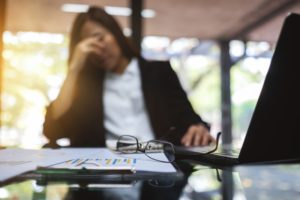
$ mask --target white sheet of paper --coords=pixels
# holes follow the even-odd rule
[[[159,172],[168,173],[176,172],[176,170],[172,164],[159,162],[149,158],[142,153],[138,154],[118,154],[106,148],[66,148],[62,149],[43,149],[39,150],[17,149],[8,149],[0,150],[0,182],[23,173],[33,170],[40,166],[43,167],[47,167],[57,165],[71,168],[78,164],[79,161],[86,159],[90,159],[89,161],[97,162],[101,167],[114,169],[127,167],[134,168],[135,171]],[[167,159],[163,153],[156,154],[162,159]]]
[[[41,165],[50,164],[54,162],[59,158],[52,156],[53,154],[51,150],[44,149],[42,150],[37,150],[17,149],[2,149],[4,150],[0,150],[0,181],[3,181],[7,179],[23,173],[26,172],[36,169],[37,166]]]
[[[47,166],[56,163],[61,162],[72,159],[76,156],[78,152],[69,151],[65,151],[60,149],[43,149],[39,150],[23,149],[14,148],[12,149],[6,149],[0,150],[0,182],[13,177],[20,174],[33,170],[40,166]]]
[[[69,162],[59,163],[56,165],[51,165],[52,167],[57,168],[64,168],[75,169],[79,168],[79,164],[87,168],[95,169],[94,166],[99,166],[99,169],[106,169],[112,168],[110,169],[125,168],[134,168],[135,171],[161,172],[166,173],[171,173],[177,171],[171,163],[167,163],[159,162],[149,158],[143,153],[133,154],[122,154],[116,153],[108,149],[104,148],[86,148],[82,149],[74,148],[70,148],[66,149],[61,149],[61,151],[66,152],[70,151],[77,156],[72,159],[64,159]],[[162,153],[156,153],[155,157],[158,158],[158,157],[162,160],[167,160],[166,156]],[[66,155],[70,155],[67,152]]]

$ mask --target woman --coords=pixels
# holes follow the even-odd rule
[[[163,138],[171,127],[175,127],[180,138],[176,142],[187,146],[196,145],[205,145],[215,140],[209,133],[209,126],[194,112],[178,79],[169,62],[149,61],[144,60],[124,36],[120,27],[112,16],[108,15],[101,7],[90,7],[87,13],[82,13],[77,16],[73,25],[70,42],[69,68],[68,73],[57,99],[50,104],[47,110],[44,126],[44,134],[50,141],[49,146],[56,146],[56,140],[62,138],[70,138],[70,146],[77,147],[93,147],[105,145],[105,140],[114,139],[121,135],[132,135],[143,141],[155,138]],[[175,134],[167,136],[176,140]]]

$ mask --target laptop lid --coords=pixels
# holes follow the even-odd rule
[[[281,160],[300,158],[300,82],[300,15],[292,13],[287,16],[282,27],[280,35],[276,45],[275,51],[259,97],[250,122],[244,142],[239,157],[240,163]]]

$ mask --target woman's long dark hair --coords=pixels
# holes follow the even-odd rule
[[[126,36],[124,35],[120,26],[114,18],[110,15],[105,12],[103,8],[94,6],[91,6],[86,13],[82,13],[78,14],[74,22],[71,31],[69,49],[69,55],[68,62],[70,63],[74,53],[75,46],[79,43],[81,39],[80,34],[81,36],[81,31],[83,26],[86,21],[90,20],[97,23],[102,26],[106,28],[113,34],[117,41],[119,45],[124,56],[128,58],[129,60],[133,57],[137,57],[139,56],[139,52],[137,50]]]

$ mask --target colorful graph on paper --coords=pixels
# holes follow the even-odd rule
[[[77,158],[77,159],[68,160],[68,161],[56,164],[50,167],[57,168],[77,169],[85,168],[90,169],[115,169],[122,168],[129,169],[134,168],[137,163],[138,162],[136,158],[84,158],[86,159],[81,158]]]
[[[172,164],[168,163],[158,162],[148,157],[144,153],[130,154],[120,154],[105,148],[67,148],[65,149],[55,150],[66,155],[64,161],[62,162],[53,163],[52,165],[48,165],[47,168],[72,169],[82,169],[82,168],[98,170],[118,170],[122,169],[134,171],[166,172],[164,173],[172,172],[176,172],[176,170]],[[161,160],[168,158],[162,153],[161,153],[156,156],[161,156]]]

